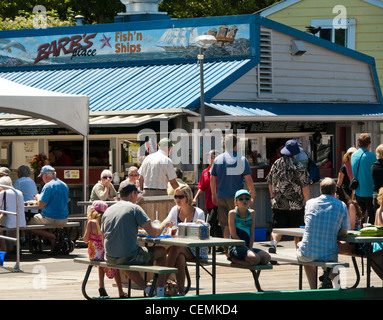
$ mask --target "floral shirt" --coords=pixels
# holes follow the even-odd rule
[[[303,164],[298,162],[294,157],[284,156],[275,161],[267,177],[267,182],[272,185],[274,199],[272,199],[272,209],[289,210],[300,210],[304,208],[304,198],[302,188],[311,184],[312,182],[308,172]]]

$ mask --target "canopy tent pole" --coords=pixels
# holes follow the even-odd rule
[[[89,157],[88,150],[89,150],[88,145],[88,136],[86,135],[84,135],[83,142],[83,194],[84,200],[85,202],[88,198],[88,190],[89,178],[88,161]],[[86,216],[86,207],[84,207],[84,213]]]

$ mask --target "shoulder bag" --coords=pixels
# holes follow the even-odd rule
[[[366,151],[364,151],[359,160],[358,165],[356,176],[351,180],[349,187],[352,190],[356,190],[359,186],[359,180],[358,182],[357,177],[359,169],[361,159],[363,156],[365,152]]]

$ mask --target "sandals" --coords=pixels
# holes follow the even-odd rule
[[[99,288],[99,291],[100,297],[108,297],[108,295],[105,289],[106,288]]]

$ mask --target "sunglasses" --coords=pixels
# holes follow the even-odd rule
[[[112,179],[112,176],[103,176],[102,179]]]
[[[174,198],[177,199],[184,199],[185,197],[185,195],[175,195]]]
[[[138,174],[129,174],[129,176],[138,176]]]
[[[237,198],[237,200],[242,201],[250,201],[250,198],[246,197],[247,198]]]

